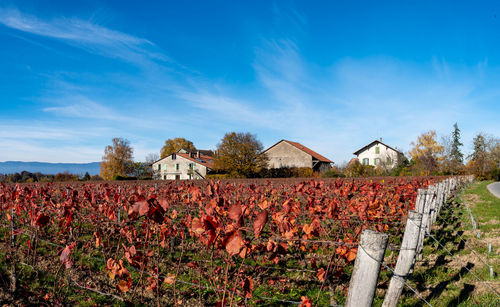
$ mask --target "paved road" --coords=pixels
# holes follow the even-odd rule
[[[487,187],[490,192],[497,197],[500,198],[500,182],[496,182],[489,184]]]

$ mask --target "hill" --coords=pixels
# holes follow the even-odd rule
[[[67,171],[72,174],[84,174],[87,172],[91,175],[98,175],[100,171],[100,162],[82,163],[59,163],[37,162],[5,161],[7,162],[0,162],[0,174],[5,174],[20,173],[23,171],[27,171],[33,173],[52,174],[62,173]]]

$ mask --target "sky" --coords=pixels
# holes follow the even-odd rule
[[[493,1],[144,1],[23,1],[1,0],[0,6],[0,161],[91,162],[101,160],[106,147],[115,136],[130,140],[136,161],[144,161],[147,154],[158,153],[167,138],[184,137],[201,149],[215,149],[225,133],[234,131],[254,133],[266,149],[282,139],[299,142],[340,164],[351,159],[355,151],[377,139],[406,153],[420,134],[434,129],[440,137],[451,135],[455,121],[460,128],[466,154],[472,150],[472,138],[480,132],[500,138],[500,3]]]

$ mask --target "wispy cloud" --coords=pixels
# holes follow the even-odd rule
[[[116,58],[137,64],[156,60],[169,61],[169,58],[153,43],[146,39],[134,36],[118,31],[107,28],[89,21],[76,18],[62,18],[50,20],[43,20],[35,16],[23,13],[15,9],[0,8],[0,23],[7,27],[27,33],[60,40],[65,42],[73,46],[84,49],[90,52],[112,58]]]
[[[58,99],[61,101],[65,101],[64,105],[60,106],[49,107],[43,108],[43,111],[53,113],[60,116],[77,118],[96,119],[119,121],[127,121],[132,119],[122,115],[117,114],[117,112],[110,108],[91,100],[86,97],[80,95],[76,96],[62,98]],[[66,101],[70,101],[69,105]]]

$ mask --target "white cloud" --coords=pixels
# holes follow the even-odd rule
[[[53,107],[47,107],[42,110],[48,112],[54,113],[61,116],[79,118],[98,119],[118,121],[126,121],[131,119],[118,114],[114,110],[89,99],[83,96],[75,96],[73,97],[69,97],[65,99],[59,99],[62,101],[72,101],[68,104],[65,104],[61,106]]]
[[[88,21],[75,18],[61,18],[48,21],[40,19],[35,16],[22,13],[15,9],[10,9],[0,8],[0,23],[7,27],[28,33],[60,40],[72,45],[86,50],[90,52],[112,58],[116,58],[138,64],[156,60],[169,61],[168,57],[151,42],[146,39],[137,37],[118,31],[110,29]]]

